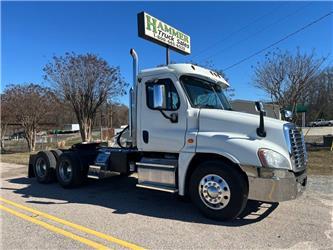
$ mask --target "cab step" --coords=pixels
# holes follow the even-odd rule
[[[87,177],[89,178],[96,179],[100,179],[101,177],[101,166],[91,165],[90,164]]]

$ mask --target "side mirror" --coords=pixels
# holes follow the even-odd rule
[[[282,113],[284,120],[288,121],[292,121],[293,115],[292,111],[288,110],[282,110]]]
[[[153,88],[153,108],[156,109],[161,110],[166,109],[166,92],[165,85],[154,85]]]
[[[256,101],[255,104],[255,108],[257,112],[265,112],[264,109],[263,103],[259,101]]]
[[[260,113],[260,117],[259,126],[256,131],[258,136],[263,137],[267,136],[266,135],[266,133],[264,125],[264,117],[266,114],[264,107],[262,102],[256,101],[255,103],[255,107],[258,112]]]

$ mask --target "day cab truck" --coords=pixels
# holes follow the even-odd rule
[[[31,156],[29,164],[29,177],[36,177],[39,183],[49,183],[56,179],[63,188],[79,187],[88,178],[100,178],[110,172],[115,172],[125,176],[137,172],[137,187],[163,191],[189,197],[202,213],[208,217],[220,220],[228,220],[236,218],[246,206],[248,199],[270,202],[279,202],[294,199],[300,195],[305,188],[307,181],[306,165],[307,155],[303,135],[294,124],[266,117],[261,103],[255,103],[260,115],[255,115],[233,111],[223,91],[229,86],[221,75],[213,71],[191,64],[170,64],[166,66],[143,70],[138,75],[138,56],[132,48],[134,79],[130,93],[129,120],[126,139],[121,132],[117,140],[119,147],[104,147],[97,143],[77,144],[66,150],[43,151]]]

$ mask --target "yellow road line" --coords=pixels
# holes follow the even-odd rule
[[[105,234],[71,222],[56,217],[43,212],[38,211],[34,209],[30,208],[14,202],[0,197],[0,200],[6,203],[16,207],[33,213],[46,218],[62,224],[76,229],[83,232],[87,233],[106,240],[111,242],[133,250],[143,250],[145,249],[141,247],[136,245],[119,239]]]
[[[49,230],[67,237],[80,242],[96,249],[108,249],[107,247],[103,245],[90,240],[59,228],[42,221],[11,209],[6,207],[2,205],[0,205],[0,209],[25,220],[29,221],[33,223],[41,226]]]

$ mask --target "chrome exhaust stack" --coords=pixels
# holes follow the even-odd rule
[[[129,135],[130,143],[132,146],[136,146],[136,98],[137,81],[138,69],[138,56],[135,50],[133,48],[129,51],[133,59],[133,84],[131,88],[130,87],[129,98],[129,116],[128,120],[129,126]]]

